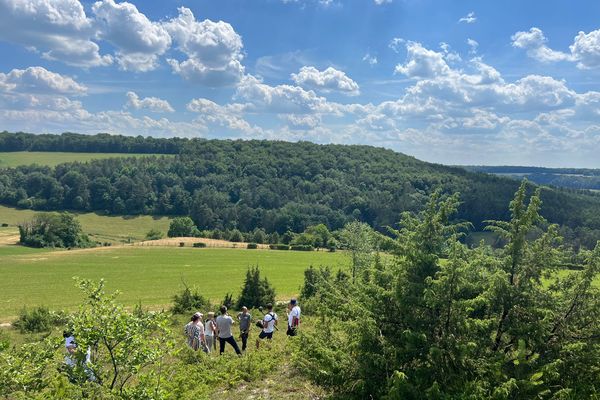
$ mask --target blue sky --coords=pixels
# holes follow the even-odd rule
[[[233,0],[155,1],[0,0],[0,129],[36,132],[102,132],[163,137],[259,138],[326,143],[356,143],[387,147],[424,160],[449,164],[483,164],[600,167],[600,3],[592,1],[565,2],[561,1],[305,0]]]

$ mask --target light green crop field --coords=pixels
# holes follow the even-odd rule
[[[111,158],[139,157],[156,155],[154,154],[147,154],[111,153],[90,153],[68,152],[0,152],[0,168],[34,164],[49,166],[55,166],[62,163],[69,162],[86,162],[91,160]],[[165,155],[170,157],[172,155]]]
[[[166,217],[138,216],[131,217],[115,216],[105,216],[92,213],[78,213],[76,215],[85,233],[89,234],[93,239],[102,242],[109,242],[114,243],[118,242],[139,241],[144,239],[147,232],[151,229],[158,229],[166,235],[169,227],[170,219]],[[36,211],[28,210],[23,210],[2,206],[0,206],[0,223],[6,223],[14,227],[18,224],[32,218]]]
[[[31,307],[42,305],[55,310],[63,309],[72,310],[78,305],[82,298],[72,278],[76,276],[98,280],[102,278],[106,280],[108,290],[119,290],[123,293],[119,298],[125,305],[132,305],[140,301],[145,306],[156,308],[169,307],[173,295],[183,288],[182,280],[190,287],[196,287],[206,297],[216,302],[221,301],[227,292],[238,296],[248,266],[259,265],[262,276],[267,277],[274,287],[278,299],[285,299],[298,293],[303,280],[303,271],[310,266],[329,266],[333,269],[344,268],[349,264],[349,258],[343,253],[232,249],[154,247],[112,247],[82,250],[42,251],[29,249],[15,252],[16,246],[1,246],[0,251],[0,321],[11,321],[24,306]]]

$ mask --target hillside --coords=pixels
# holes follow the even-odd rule
[[[485,220],[510,218],[506,207],[520,183],[512,179],[465,171],[465,169],[427,163],[394,151],[368,146],[320,145],[304,142],[189,140],[178,156],[109,159],[78,163],[60,164],[55,167],[25,166],[0,170],[0,203],[27,209],[91,211],[120,215],[190,215],[200,229],[238,229],[248,232],[260,227],[269,232],[303,231],[309,225],[323,223],[333,230],[354,219],[365,221],[381,231],[396,224],[402,212],[420,210],[429,194],[438,189],[446,193],[460,192],[462,202],[456,218],[472,222],[477,230],[482,229]],[[548,221],[564,225],[571,236],[586,236],[591,244],[600,236],[600,196],[543,187],[541,195],[543,201],[542,214]]]
[[[600,169],[560,168],[527,167],[517,166],[465,166],[464,168],[468,170],[488,173],[512,178],[520,180],[526,178],[539,185],[549,185],[559,187],[574,189],[585,189],[595,191],[600,191]]]

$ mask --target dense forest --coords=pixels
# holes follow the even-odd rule
[[[421,210],[428,195],[439,188],[444,193],[460,193],[461,203],[456,218],[473,224],[476,230],[481,230],[486,219],[508,220],[509,216],[505,207],[520,184],[516,180],[429,163],[389,150],[367,146],[319,145],[306,142],[293,143],[272,141],[180,140],[166,139],[164,143],[172,143],[174,148],[181,146],[179,156],[110,159],[81,163],[62,164],[53,168],[33,165],[0,170],[0,204],[39,210],[74,210],[118,214],[190,215],[199,229],[238,229],[246,233],[261,227],[268,233],[302,232],[310,225],[324,224],[331,230],[339,229],[352,219],[365,222],[384,233],[388,226],[396,226],[401,212]],[[540,194],[544,203],[543,216],[550,222],[562,225],[567,237],[587,238],[583,242],[593,244],[600,235],[600,196],[575,191],[544,188]],[[106,152],[128,147],[129,142],[138,138],[75,135],[80,150],[99,141],[118,143],[113,147],[107,147]],[[141,147],[131,151],[159,151],[149,145],[156,139],[138,139]],[[71,135],[42,135],[49,144]],[[5,143],[17,137],[28,138],[22,134],[3,134]],[[23,145],[32,150],[38,136],[32,136],[34,143]]]
[[[600,169],[561,168],[526,167],[514,166],[466,166],[466,170],[489,173],[519,179],[525,177],[535,183],[541,185],[547,185],[566,188],[577,189],[600,190]]]

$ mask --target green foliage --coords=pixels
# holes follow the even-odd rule
[[[98,384],[123,397],[133,397],[142,392],[156,393],[160,388],[160,371],[149,367],[157,367],[162,363],[165,356],[172,350],[173,342],[167,337],[168,332],[167,328],[169,320],[166,314],[145,311],[140,308],[130,313],[115,301],[117,293],[105,294],[103,281],[96,283],[86,280],[79,280],[78,284],[84,293],[86,301],[72,317],[69,325],[77,341],[79,351],[88,348],[92,349],[91,369]]]
[[[297,251],[314,251],[314,247],[311,245],[291,245],[290,248],[290,250]]]
[[[596,398],[598,391],[600,349],[597,333],[600,329],[600,290],[592,283],[600,274],[600,244],[592,251],[583,251],[578,258],[582,259],[583,270],[562,274],[557,271],[572,254],[563,247],[556,225],[542,225],[538,211],[542,203],[536,192],[527,200],[527,185],[523,182],[509,206],[511,219],[506,222],[491,221],[490,227],[504,238],[505,245],[496,252],[485,246],[469,249],[459,241],[464,224],[452,224],[450,218],[458,206],[458,197],[434,194],[423,211],[417,215],[403,214],[399,230],[394,230],[396,258],[394,263],[385,263],[376,257],[373,264],[357,275],[354,283],[308,269],[304,291],[309,294],[304,301],[305,308],[318,315],[320,322],[318,330],[299,337],[294,358],[297,366],[315,382],[329,388],[342,397],[357,398],[416,399],[563,399]],[[532,236],[534,230],[542,233]]]
[[[195,288],[193,292],[184,282],[184,289],[180,293],[173,295],[173,305],[170,311],[174,314],[185,314],[190,312],[194,312],[199,310],[204,309],[210,308],[210,302],[196,290]]]
[[[375,234],[371,227],[368,224],[355,221],[354,222],[348,223],[340,233],[340,238],[343,248],[349,250],[352,260],[352,274],[353,280],[360,271],[368,267],[372,261],[372,259],[374,248],[374,238]]]
[[[246,275],[240,296],[237,301],[237,309],[241,309],[242,305],[251,308],[263,307],[270,303],[274,304],[275,298],[275,291],[265,276],[264,280],[260,278],[260,271],[258,266],[247,269]]]
[[[193,243],[193,247],[196,248],[207,248],[206,243],[200,242],[195,242],[197,243]]]
[[[329,281],[331,277],[331,270],[327,267],[320,267],[319,269],[315,269],[312,265],[304,271],[304,280],[303,285],[301,289],[300,296],[302,301],[304,301],[314,297],[317,293],[321,283]]]
[[[158,240],[163,238],[164,237],[164,233],[157,229],[155,229],[153,228],[147,232],[145,237],[147,241],[148,240]]]
[[[80,224],[74,216],[68,213],[65,212],[61,213],[41,213],[35,214],[31,221],[23,223],[19,225],[20,241],[23,245],[34,247],[92,247],[93,245],[87,236],[82,231]]]
[[[247,245],[247,249],[257,249],[258,247],[257,243],[248,243]]]
[[[242,233],[239,230],[235,229],[231,231],[229,237],[229,241],[234,242],[243,242],[244,240]]]
[[[169,237],[188,237],[195,236],[197,229],[192,219],[188,217],[178,217],[180,218],[175,218],[171,221],[167,235]]]
[[[47,307],[39,306],[32,309],[23,308],[20,313],[18,319],[11,324],[22,333],[27,333],[46,332],[57,326],[64,325],[67,320],[67,315],[63,312],[50,311]]]

